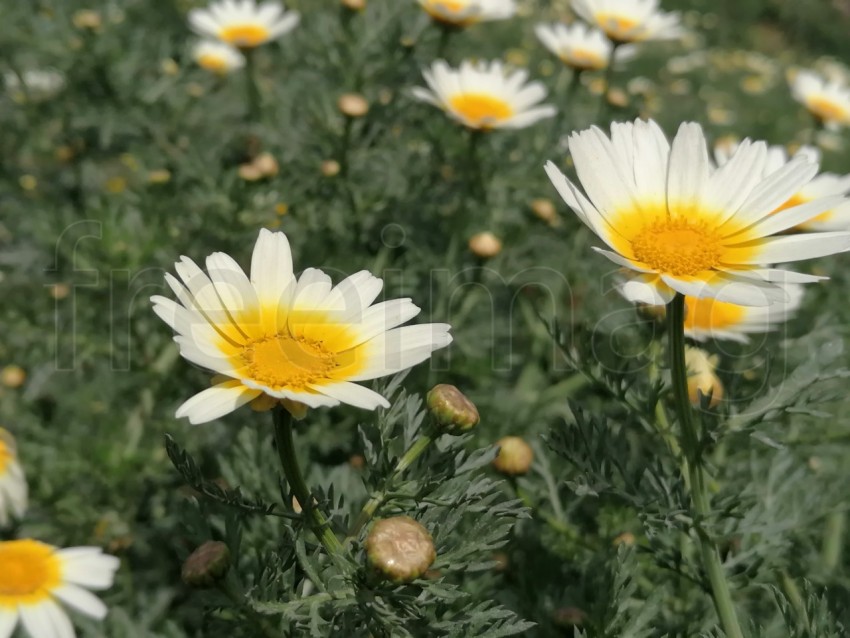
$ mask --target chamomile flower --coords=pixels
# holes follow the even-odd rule
[[[573,0],[572,6],[576,13],[586,21],[602,30],[611,41],[618,44],[651,40],[659,40],[678,39],[686,33],[680,23],[679,13],[666,13],[658,10],[659,0]]]
[[[155,312],[178,333],[175,339],[184,358],[227,378],[191,398],[178,409],[177,414],[195,424],[217,419],[254,399],[279,400],[296,415],[306,407],[335,406],[343,402],[366,410],[390,405],[382,395],[355,383],[392,374],[425,361],[433,351],[451,343],[448,324],[427,324],[399,327],[420,312],[410,299],[397,299],[374,304],[384,282],[363,270],[333,286],[329,275],[310,267],[298,277],[294,275],[289,242],[284,234],[262,230],[254,248],[249,277],[227,254],[215,253],[206,258],[207,273],[201,270],[191,259],[184,257],[174,265],[180,280],[167,273],[166,279],[180,303],[161,296],[152,297]]]
[[[27,509],[28,495],[28,487],[23,470],[18,460],[15,442],[13,436],[6,430],[0,427],[0,529],[8,525],[10,518],[21,519]],[[0,590],[0,600],[2,600],[2,590]]]
[[[613,46],[608,38],[599,30],[579,22],[575,22],[569,25],[557,23],[551,25],[539,24],[535,27],[535,32],[538,38],[548,50],[558,57],[564,64],[578,71],[593,71],[605,69],[609,63]],[[617,51],[617,62],[634,56],[635,50],[633,46],[624,46]]]
[[[72,638],[76,635],[70,620],[60,602],[87,616],[100,620],[106,616],[107,609],[103,602],[87,590],[103,590],[112,586],[115,573],[119,566],[119,559],[102,553],[99,547],[79,547],[60,549],[32,539],[0,541],[0,638],[10,638],[19,621],[31,638]]]
[[[798,70],[789,81],[794,99],[804,105],[814,118],[830,129],[836,129],[842,126],[850,125],[850,87],[840,82],[828,80],[812,71],[806,70]]]
[[[481,22],[508,19],[516,13],[516,6],[514,0],[418,0],[423,9],[436,21],[449,26],[464,27]]]
[[[223,75],[242,68],[245,64],[244,55],[236,48],[226,43],[210,40],[204,40],[199,42],[193,47],[192,54],[194,60],[201,67],[216,74]]]
[[[726,164],[717,169],[710,162],[702,129],[697,123],[683,123],[671,145],[655,122],[638,120],[633,123],[612,123],[610,138],[596,126],[570,135],[569,148],[583,192],[549,161],[545,169],[561,196],[586,225],[607,244],[608,249],[595,249],[632,274],[622,291],[630,301],[657,305],[668,303],[677,292],[699,298],[710,297],[742,305],[758,306],[787,301],[787,292],[779,284],[814,282],[820,278],[762,266],[766,264],[812,259],[850,249],[850,232],[825,232],[775,236],[845,202],[842,196],[824,197],[774,213],[776,209],[807,184],[817,172],[819,166],[801,154],[765,178],[767,144],[745,140]]]
[[[803,287],[795,284],[784,286],[788,297],[787,301],[767,306],[743,306],[708,298],[685,297],[686,314],[684,324],[684,331],[687,336],[697,341],[706,341],[710,339],[729,340],[745,343],[749,341],[749,334],[768,332],[791,317],[799,307],[803,296]]]
[[[246,49],[253,48],[275,39],[295,28],[299,21],[299,14],[293,11],[285,12],[283,5],[277,2],[266,2],[257,6],[255,0],[220,0],[211,4],[207,8],[190,10],[188,17],[190,26],[199,35],[218,40],[236,47]]]
[[[489,130],[500,128],[524,128],[542,119],[555,115],[556,109],[549,105],[535,106],[546,97],[546,90],[540,82],[526,83],[528,76],[525,70],[508,71],[497,61],[474,64],[465,60],[458,69],[451,69],[445,61],[439,60],[423,73],[429,89],[417,87],[412,90],[413,96],[443,110],[451,117],[470,129]]]
[[[779,206],[774,212],[778,212],[823,197],[835,195],[847,195],[850,191],[850,175],[841,175],[825,172],[819,174]],[[795,230],[823,231],[850,229],[850,202],[845,202],[816,216],[798,225]],[[785,147],[777,145],[768,147],[764,171],[765,177],[779,169],[789,161],[789,154]],[[729,159],[736,146],[715,146],[715,158],[719,166],[724,165]],[[802,146],[795,155],[803,155],[819,163],[821,156],[819,149],[809,146]]]

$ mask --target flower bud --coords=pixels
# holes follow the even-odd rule
[[[685,362],[688,375],[687,383],[689,399],[693,405],[700,406],[700,393],[706,396],[711,395],[709,407],[717,407],[724,395],[724,389],[720,380],[715,373],[718,358],[698,348],[688,347],[685,352]]]
[[[240,164],[238,171],[239,177],[246,181],[257,181],[263,178],[263,174],[259,168],[252,163]]]
[[[486,231],[477,234],[470,238],[468,245],[471,252],[478,257],[483,258],[490,258],[494,257],[500,253],[502,249],[502,242],[492,232]]]
[[[470,430],[480,421],[479,413],[475,405],[462,393],[455,386],[447,384],[438,384],[431,389],[427,395],[427,405],[432,415],[438,424],[450,432],[462,432]]]
[[[264,152],[257,156],[253,161],[254,167],[258,169],[262,175],[268,177],[277,175],[279,170],[279,165],[275,158],[269,152]]]
[[[335,160],[326,160],[321,163],[320,169],[323,176],[328,177],[333,177],[339,174],[341,167],[339,163]]]
[[[99,30],[102,25],[102,19],[99,13],[93,10],[87,9],[82,9],[73,14],[72,18],[72,22],[75,27],[79,29]]]
[[[0,379],[2,380],[2,384],[10,388],[17,388],[23,385],[26,379],[26,372],[20,366],[14,365],[5,366],[0,373]]]
[[[424,574],[436,558],[436,553],[431,535],[420,523],[407,516],[398,516],[377,521],[372,527],[365,543],[369,564],[383,577],[395,583],[408,583]]]
[[[369,110],[369,103],[362,95],[354,93],[342,94],[338,100],[337,104],[339,111],[348,117],[353,118],[357,118],[365,116]]]
[[[210,586],[224,577],[231,564],[231,558],[229,549],[225,543],[218,541],[207,541],[199,547],[184,561],[181,572],[182,581],[191,586],[202,588]]]
[[[501,473],[510,476],[514,476],[526,474],[529,470],[534,457],[534,453],[530,445],[521,438],[514,436],[507,436],[499,440],[496,444],[499,448],[498,456],[493,460],[493,467]]]
[[[340,0],[343,7],[352,11],[363,11],[366,6],[366,0]]]
[[[534,215],[539,219],[552,226],[556,226],[560,223],[560,219],[558,215],[557,210],[554,204],[551,200],[542,198],[531,200],[530,207]]]

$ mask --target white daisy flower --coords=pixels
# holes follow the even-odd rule
[[[15,440],[7,430],[0,428],[0,528],[7,526],[11,519],[21,519],[26,511],[28,503],[28,487],[22,467],[18,461]]]
[[[413,96],[437,107],[462,124],[472,129],[489,130],[500,128],[523,128],[556,114],[556,109],[551,105],[535,106],[546,97],[546,88],[539,82],[526,83],[529,74],[524,70],[507,71],[499,61],[474,63],[465,60],[457,70],[450,68],[445,61],[439,60],[423,73],[430,90],[418,87],[412,90]]]
[[[761,266],[765,264],[806,260],[850,249],[850,232],[827,232],[777,235],[847,201],[841,196],[822,197],[774,214],[775,209],[804,187],[817,174],[818,164],[801,154],[766,177],[767,144],[745,140],[726,164],[716,169],[709,159],[703,131],[697,123],[683,123],[671,145],[656,122],[637,120],[633,123],[612,123],[610,139],[597,126],[571,135],[568,144],[583,192],[549,161],[545,170],[565,201],[611,250],[595,249],[633,275],[621,289],[630,301],[654,305],[667,304],[676,293],[698,297],[711,297],[741,305],[756,306],[787,301],[787,293],[779,283],[808,283],[821,278]]]
[[[103,554],[99,547],[79,547],[60,549],[31,539],[0,542],[0,638],[10,638],[19,621],[31,638],[74,638],[75,631],[60,602],[90,617],[100,620],[106,616],[108,610],[102,601],[87,590],[103,590],[112,586],[119,561],[116,557]]]
[[[804,105],[813,117],[829,128],[836,129],[842,126],[850,125],[850,87],[834,80],[828,80],[810,70],[798,70],[789,81],[794,99]]]
[[[784,286],[788,300],[767,306],[743,306],[708,298],[685,297],[686,314],[684,324],[685,335],[697,341],[703,342],[710,339],[735,341],[745,343],[749,341],[749,335],[753,333],[762,333],[774,330],[776,326],[789,320],[799,307],[803,296],[803,287],[794,283]]]
[[[299,21],[299,14],[293,11],[285,12],[283,5],[277,2],[266,2],[257,6],[255,0],[221,0],[211,3],[208,8],[191,10],[188,15],[189,23],[192,29],[201,36],[216,39],[233,46],[246,49],[255,47],[275,39],[295,28]]]
[[[166,279],[180,303],[161,296],[151,297],[155,312],[178,333],[175,339],[184,358],[228,378],[190,398],[176,412],[194,424],[215,420],[254,399],[280,399],[294,414],[307,407],[335,406],[344,403],[366,409],[389,406],[384,396],[355,383],[393,374],[427,360],[433,351],[451,343],[448,324],[427,324],[399,327],[421,311],[407,298],[373,304],[384,283],[366,271],[357,272],[333,287],[329,276],[313,267],[294,277],[290,246],[284,233],[262,230],[254,248],[249,278],[232,258],[220,252],[208,256],[206,273],[186,256],[174,265],[180,280],[167,273]]]
[[[198,65],[207,70],[220,75],[226,74],[244,67],[245,63],[245,57],[238,49],[226,43],[210,40],[203,40],[195,44],[192,51],[192,57]]]
[[[435,20],[444,24],[452,26],[464,27],[480,22],[508,19],[516,13],[516,6],[514,0],[418,0],[423,9]]]
[[[605,69],[609,63],[613,46],[604,33],[597,29],[579,22],[575,22],[569,25],[557,23],[551,25],[539,24],[535,26],[535,32],[538,38],[548,50],[558,57],[564,64],[578,71],[593,71]],[[617,50],[617,61],[621,62],[634,56],[635,48],[631,46],[623,46]]]
[[[586,21],[602,30],[612,42],[619,43],[638,42],[650,40],[659,40],[678,39],[686,33],[680,22],[680,15],[676,13],[666,13],[658,10],[659,0],[573,0],[572,5],[576,13]]]
[[[847,195],[850,191],[850,175],[841,175],[825,172],[817,175],[778,207],[774,212],[779,212],[823,197],[835,195]],[[794,230],[825,231],[850,229],[850,202],[846,202],[796,226]],[[778,170],[789,161],[789,154],[785,147],[778,145],[768,147],[764,171],[765,177]],[[719,166],[724,165],[737,147],[736,145],[715,146],[715,158]],[[820,149],[810,146],[803,146],[794,154],[808,157],[811,161],[819,163],[821,159]]]
[[[25,90],[32,97],[44,99],[54,96],[64,88],[66,83],[65,76],[59,71],[52,69],[36,69],[23,71],[20,75],[11,71],[4,73],[4,83],[8,91],[14,94],[20,94]]]

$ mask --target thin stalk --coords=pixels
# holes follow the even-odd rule
[[[573,69],[569,82],[565,83],[562,79],[569,73],[565,67],[561,72],[555,90],[555,95],[560,104],[557,115],[553,119],[553,136],[557,142],[560,136],[561,132],[565,129],[569,130],[573,113],[573,98],[576,90],[579,85],[583,70],[581,69]],[[562,86],[566,83],[566,87]]]
[[[821,554],[822,565],[825,572],[829,573],[834,571],[840,563],[847,515],[847,511],[843,510],[830,513],[827,517],[824,532]]]
[[[480,155],[478,151],[481,140],[485,134],[481,130],[473,129],[469,129],[468,134],[468,141],[466,166],[469,183],[469,193],[473,200],[480,202],[482,206],[486,206],[487,202],[487,189],[485,184]]]
[[[313,497],[305,481],[297,460],[294,442],[292,425],[293,421],[291,414],[281,406],[276,406],[273,411],[274,433],[281,465],[285,477],[296,499],[309,520],[311,528],[329,554],[333,555],[342,551],[342,545],[330,527],[329,521],[319,509],[313,504]]]
[[[246,80],[246,100],[247,104],[246,121],[254,123],[258,122],[261,116],[261,98],[256,78],[255,50],[252,48],[243,51],[246,63],[244,71]]]
[[[699,439],[692,417],[692,412],[687,389],[687,374],[685,362],[684,324],[685,314],[684,296],[678,293],[667,307],[668,333],[675,412],[680,426],[683,456],[688,461],[686,470],[690,483],[691,496],[697,520],[709,519],[711,512],[706,473],[703,466],[703,457]],[[729,585],[726,580],[718,549],[713,539],[701,528],[697,527],[697,536],[703,565],[708,575],[715,607],[723,628],[728,638],[743,638],[743,633],[740,626],[732,599]]]
[[[429,446],[434,438],[431,434],[424,434],[415,441],[398,462],[395,469],[385,484],[385,488],[374,494],[363,507],[348,533],[347,538],[355,538],[376,512],[390,494],[390,488],[394,483],[418,458]]]
[[[597,121],[599,121],[607,109],[609,91],[612,83],[617,50],[621,44],[617,42],[612,42],[612,47],[605,73],[603,82],[604,82],[597,113]]]
[[[436,59],[445,59],[445,54],[453,32],[451,28],[447,26],[440,25],[440,36],[437,47],[436,55]]]

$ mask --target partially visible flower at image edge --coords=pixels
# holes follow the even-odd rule
[[[0,427],[0,528],[7,526],[11,519],[21,519],[26,512],[28,501],[28,488],[24,472],[17,456],[17,451],[14,439],[6,429]]]
[[[120,562],[116,557],[104,554],[100,547],[77,547],[60,549],[32,539],[0,541],[0,638],[10,638],[19,621],[31,638],[73,638],[75,633],[69,617],[60,604],[64,604],[90,617],[101,620],[107,615],[107,605],[87,590],[103,590],[111,587]]]
[[[556,114],[556,108],[550,105],[535,106],[547,96],[545,87],[539,82],[527,83],[528,73],[524,70],[507,71],[499,61],[474,63],[467,61],[462,62],[459,69],[452,69],[444,60],[439,60],[423,73],[429,89],[418,87],[412,88],[412,94],[415,98],[437,107],[468,128],[487,131],[502,128],[524,128]]]
[[[255,0],[221,0],[211,3],[207,8],[191,9],[188,15],[190,27],[201,36],[216,39],[233,46],[245,49],[253,48],[280,37],[296,27],[300,18],[299,13],[292,11],[286,12],[282,4],[275,2],[266,2],[257,6]]]
[[[423,9],[430,15],[432,19],[447,26],[460,27],[470,26],[479,22],[501,20],[511,18],[516,12],[516,5],[514,0],[417,0]]]
[[[835,130],[841,127],[850,125],[850,87],[840,82],[829,80],[810,70],[801,69],[795,72],[789,80],[793,98],[804,106],[816,120],[828,128]]]
[[[765,178],[766,143],[744,140],[726,165],[716,168],[710,163],[703,131],[697,123],[683,123],[671,145],[656,122],[637,120],[633,123],[612,123],[610,138],[597,127],[571,134],[568,145],[583,192],[550,161],[545,170],[561,196],[583,222],[607,245],[607,249],[594,248],[631,275],[620,291],[632,302],[659,305],[666,304],[678,293],[699,298],[711,297],[741,305],[761,306],[789,300],[783,284],[816,282],[823,278],[765,266],[769,264],[811,259],[850,249],[850,232],[826,232],[777,235],[847,201],[841,196],[826,196],[773,213],[816,175],[819,166],[806,156],[797,156]]]
[[[667,13],[659,10],[659,0],[572,0],[572,8],[582,19],[602,30],[613,43],[641,42],[651,40],[666,40],[682,38],[686,32],[680,23],[680,15],[675,12]]]
[[[333,286],[330,277],[319,269],[309,268],[298,277],[294,276],[290,246],[285,234],[262,229],[254,248],[249,277],[229,255],[215,252],[206,259],[207,274],[186,256],[174,265],[180,280],[166,273],[166,280],[180,302],[160,296],[151,297],[156,314],[177,332],[176,340],[183,358],[227,378],[187,400],[177,411],[177,417],[187,417],[192,424],[204,423],[224,415],[253,400],[278,400],[294,414],[302,413],[304,406],[314,408],[344,403],[366,409],[390,406],[383,396],[357,383],[405,370],[429,358],[432,352],[451,343],[450,326],[442,323],[402,326],[421,311],[408,297],[373,304],[383,288],[383,281],[362,270]]]

